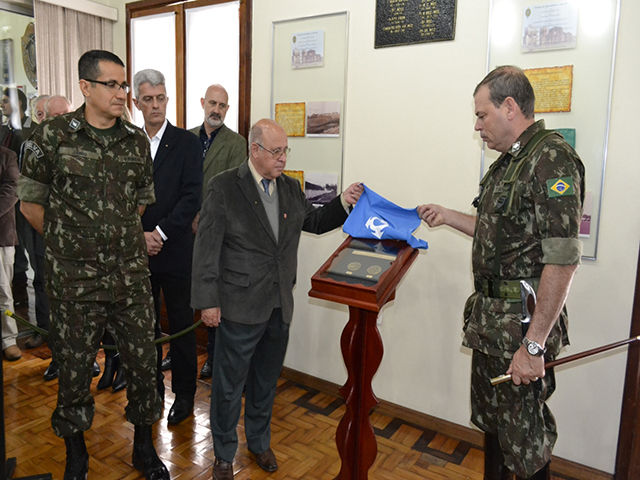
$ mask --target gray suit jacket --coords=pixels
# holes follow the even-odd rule
[[[203,185],[202,200],[206,196],[208,182],[217,174],[234,167],[238,166],[246,159],[248,154],[246,139],[233,131],[223,124],[215,138],[213,143],[209,148],[203,163]],[[189,130],[199,138],[201,125]]]
[[[306,200],[298,181],[283,174],[276,180],[279,205],[279,239],[275,238],[256,184],[247,162],[240,166],[222,173],[211,181],[201,211],[200,223],[195,242],[192,283],[192,308],[199,309],[221,307],[221,316],[236,323],[255,324],[267,322],[279,298],[284,322],[291,323],[293,311],[293,290],[296,280],[298,246],[302,230],[318,234],[329,231],[343,224],[347,217],[339,197],[323,207],[316,209]]]

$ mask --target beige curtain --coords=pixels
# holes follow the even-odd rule
[[[113,22],[103,18],[42,2],[38,0],[34,0],[34,10],[36,41],[36,57],[39,94],[57,94],[66,96],[75,108],[79,107],[84,101],[78,85],[78,77],[77,64],[81,55],[88,50],[97,49],[112,51],[113,43]]]

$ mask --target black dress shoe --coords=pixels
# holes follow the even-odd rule
[[[170,476],[166,467],[157,455],[152,438],[152,426],[140,426],[136,425],[134,433],[134,444],[132,460],[133,466],[144,474],[146,480],[170,480]]]
[[[101,372],[101,370],[99,364],[94,360],[92,371],[92,376],[95,377],[99,376]]]
[[[170,370],[171,368],[171,352],[169,351],[164,358],[161,363],[161,370],[163,371]]]
[[[113,355],[107,354],[105,360],[105,365],[103,374],[99,381],[97,385],[97,390],[101,390],[105,389],[109,387],[113,384],[114,378],[118,369],[120,365],[120,358],[118,353]]]
[[[212,378],[213,356],[209,355],[202,368],[200,372],[200,377],[203,378]]]
[[[277,461],[274,453],[270,447],[264,452],[260,454],[255,454],[256,462],[260,468],[268,472],[275,472],[278,468]]]
[[[126,388],[127,382],[122,364],[120,361],[119,364],[114,381],[113,382],[112,389],[114,393],[122,390]]]
[[[191,415],[193,411],[194,403],[194,399],[190,398],[176,397],[175,401],[173,405],[170,410],[169,414],[167,418],[168,424],[172,425],[176,425],[180,423]]]
[[[44,343],[45,337],[41,334],[39,332],[35,332],[32,336],[25,341],[25,347],[29,349],[31,349],[36,348],[40,346]]]
[[[53,358],[51,362],[45,371],[44,374],[44,380],[49,381],[57,378],[59,373],[59,365]]]
[[[66,463],[64,475],[64,480],[86,480],[88,473],[88,462],[89,458],[82,431],[72,436],[64,439],[66,447]]]
[[[14,304],[14,307],[28,305],[28,300],[29,300],[27,288],[27,277],[26,272],[22,272],[18,273],[14,273],[12,284],[12,292]]]
[[[233,480],[234,478],[233,466],[232,463],[227,462],[218,458],[215,459],[213,470],[213,480]]]

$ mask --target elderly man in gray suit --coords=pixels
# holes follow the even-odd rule
[[[204,111],[204,121],[202,125],[189,130],[199,137],[203,156],[203,187],[202,200],[206,196],[208,182],[217,174],[234,167],[239,166],[247,157],[247,144],[245,138],[228,128],[224,123],[225,118],[229,108],[227,91],[220,85],[215,84],[208,87],[203,98],[201,98],[201,104]],[[210,378],[212,374],[213,355],[216,329],[209,327],[207,331],[208,337],[207,351],[208,357],[200,372],[201,378]],[[193,221],[192,226],[194,235],[197,231],[200,214],[198,213]],[[163,369],[170,368],[170,360],[164,359]]]
[[[296,279],[298,245],[302,231],[320,234],[339,227],[347,218],[349,206],[356,203],[364,188],[358,183],[352,184],[339,196],[324,207],[316,209],[306,199],[298,181],[283,174],[289,150],[286,132],[280,125],[270,119],[262,119],[253,126],[249,136],[250,149],[249,159],[240,166],[216,176],[209,184],[207,196],[203,203],[200,222],[196,238],[193,269],[192,308],[201,309],[204,324],[218,327],[214,356],[211,403],[211,424],[215,457],[213,476],[215,480],[233,480],[233,463],[238,441],[236,431],[241,409],[243,387],[246,382],[245,429],[248,446],[262,469],[272,473],[279,467],[270,445],[270,424],[277,383],[285,356],[293,310],[293,290]]]

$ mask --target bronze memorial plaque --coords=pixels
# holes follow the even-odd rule
[[[377,0],[376,5],[375,48],[449,40],[453,40],[455,36],[456,0]]]
[[[381,274],[388,270],[392,263],[397,257],[398,247],[384,245],[381,241],[360,239],[353,239],[349,247],[345,249],[335,258],[327,272],[328,278],[353,284],[358,284],[366,286],[372,286],[378,283]]]

